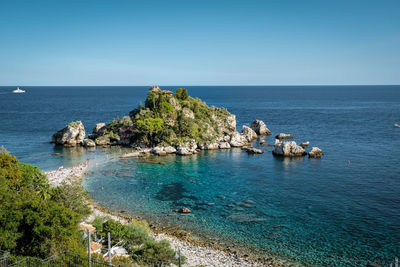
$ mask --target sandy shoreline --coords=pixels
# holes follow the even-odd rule
[[[170,243],[172,248],[176,249],[180,249],[182,254],[188,259],[184,266],[196,266],[200,265],[209,266],[245,266],[243,267],[252,266],[263,266],[270,267],[279,265],[262,264],[242,257],[233,252],[227,252],[213,248],[192,243],[164,233],[157,233],[153,231],[151,234],[156,240],[167,239]],[[60,167],[59,169],[45,172],[49,179],[50,184],[54,186],[60,185],[71,177],[82,177],[88,168],[89,166],[90,160],[73,167],[69,168]],[[124,224],[128,223],[130,217],[114,213],[103,207],[99,206],[91,200],[92,214],[88,217],[87,221],[91,221],[95,216],[107,216]]]

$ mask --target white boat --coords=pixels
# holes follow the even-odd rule
[[[23,90],[18,87],[16,88],[18,89],[13,90],[13,93],[25,93],[25,90]]]
[[[400,128],[400,125],[396,123],[394,125],[395,128]]]

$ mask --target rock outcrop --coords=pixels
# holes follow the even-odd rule
[[[289,157],[293,157],[302,156],[306,155],[305,149],[300,146],[297,145],[295,141],[286,141],[284,142],[283,142],[277,146],[276,146],[274,150],[272,151],[273,155],[280,156]]]
[[[242,126],[242,130],[241,134],[246,138],[247,142],[251,142],[252,141],[258,137],[255,131],[249,127],[244,125]]]
[[[77,122],[72,122],[70,123],[64,128],[55,133],[52,137],[52,143],[54,143],[57,145],[69,146],[73,146],[82,145],[85,138],[85,129],[81,121],[75,121]]]
[[[293,138],[293,136],[289,134],[281,133],[275,136],[277,137],[274,138],[278,139],[282,139],[280,140],[285,139],[289,139]]]
[[[89,136],[90,139],[96,139],[98,137],[103,135],[106,130],[106,124],[104,123],[97,123],[95,127],[94,127],[92,132]]]
[[[227,142],[221,142],[219,144],[218,143],[219,149],[227,149],[231,148],[230,144]]]
[[[321,149],[317,147],[312,147],[311,151],[308,154],[310,158],[321,158],[323,154]]]
[[[247,144],[248,142],[246,138],[242,135],[240,135],[236,130],[231,136],[230,145],[233,147],[241,147]]]
[[[283,143],[282,142],[280,139],[275,139],[274,147],[275,145],[275,147]]]
[[[249,148],[244,148],[245,151],[249,154],[263,154],[264,152],[263,150],[252,147],[247,147]]]
[[[111,144],[111,141],[108,135],[104,135],[102,136],[101,136],[95,139],[95,142],[97,146],[107,146]]]
[[[303,147],[308,147],[310,143],[309,141],[305,142],[304,142],[299,145]]]
[[[269,135],[273,133],[267,128],[265,123],[263,121],[259,120],[254,120],[256,121],[253,121],[250,127],[252,129],[256,132],[257,135]]]
[[[94,141],[90,139],[87,138],[83,140],[82,145],[82,146],[87,147],[95,147],[96,145]]]

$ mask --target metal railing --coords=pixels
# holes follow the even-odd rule
[[[103,267],[107,266],[122,267],[121,265],[113,265],[115,264],[110,265],[109,263],[97,258],[90,258],[90,264],[89,261],[89,255],[83,255],[72,252],[66,251],[62,253],[51,257],[46,259],[42,259],[30,257],[26,257],[18,262],[10,263],[7,260],[7,256],[1,258],[0,263],[0,267],[49,267],[53,266],[68,267],[85,267],[89,266],[94,267]]]

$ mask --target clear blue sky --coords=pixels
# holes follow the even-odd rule
[[[285,85],[308,84],[400,84],[400,0],[316,0],[210,1],[204,0],[164,1],[58,0],[45,1],[39,0],[0,0],[0,85],[147,85],[151,84],[172,85]]]

